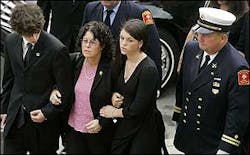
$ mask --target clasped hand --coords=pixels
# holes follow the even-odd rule
[[[113,93],[112,98],[112,105],[117,108],[120,108],[123,103],[123,101],[124,97],[120,94],[118,92],[114,92],[116,93]]]

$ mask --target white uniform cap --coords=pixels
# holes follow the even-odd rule
[[[199,13],[200,15],[196,25],[192,28],[195,32],[203,34],[206,34],[211,33],[215,31],[220,32],[228,32],[230,29],[230,27],[236,19],[236,16],[231,13],[227,11],[215,8],[206,7],[202,7],[200,8],[199,9]]]

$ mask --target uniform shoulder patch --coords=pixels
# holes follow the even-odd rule
[[[147,10],[145,10],[144,12],[143,10],[142,16],[143,20],[146,25],[150,25],[153,24],[153,20],[151,12]]]
[[[240,70],[238,73],[238,84],[241,85],[249,85],[250,81],[249,78],[249,70]]]

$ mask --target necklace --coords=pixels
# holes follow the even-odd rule
[[[85,61],[84,63],[84,74],[87,79],[90,80],[94,78],[96,73],[96,69],[95,67],[92,71],[92,73],[88,73],[88,66],[89,66]],[[91,72],[91,71],[90,70],[90,72]]]

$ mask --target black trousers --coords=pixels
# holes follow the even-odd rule
[[[49,122],[38,123],[34,123],[27,112],[25,112],[25,123],[22,127],[18,128],[17,125],[17,120],[15,120],[14,124],[11,128],[7,136],[5,137],[4,142],[4,154],[26,154],[27,152],[37,154],[55,154],[58,149],[59,141],[59,133],[58,131],[58,135],[53,134],[53,137],[49,136],[48,135],[49,132],[54,131],[49,128],[50,124]]]
[[[66,133],[66,153],[69,154],[110,154],[111,141],[112,137],[107,137],[111,140],[109,142],[105,140],[104,135],[101,134],[103,133],[92,134],[86,133],[82,133],[73,129],[72,127],[69,127],[68,131]]]

